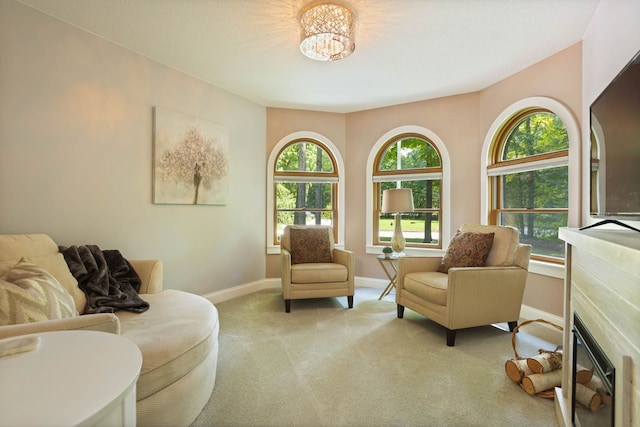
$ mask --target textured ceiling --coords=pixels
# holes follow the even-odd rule
[[[356,50],[350,57],[336,62],[319,62],[308,59],[299,52],[299,13],[310,0],[18,0],[23,3],[199,79],[265,106],[340,112],[350,112],[480,90],[581,40],[600,0],[352,0],[339,2],[352,8],[356,15]]]

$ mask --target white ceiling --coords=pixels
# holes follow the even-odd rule
[[[18,0],[23,3],[105,38],[145,56],[264,106],[339,112],[351,112],[480,90],[581,40],[600,0],[335,0],[352,8],[356,15],[356,50],[350,57],[336,62],[319,62],[304,57],[299,50],[299,12],[311,0]]]

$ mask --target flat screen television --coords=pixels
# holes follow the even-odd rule
[[[640,220],[640,53],[639,51],[590,106],[591,152],[590,209],[591,217],[619,220]]]

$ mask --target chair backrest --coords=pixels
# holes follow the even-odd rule
[[[287,225],[284,229],[281,241],[281,247],[287,250],[293,254],[294,251],[304,245],[302,240],[307,239],[311,239],[315,242],[314,246],[329,252],[329,256],[332,257],[332,252],[335,246],[332,227],[327,225],[310,225],[306,226],[296,225]],[[311,248],[306,248],[310,250]]]
[[[519,230],[513,227],[492,225],[470,224],[464,224],[458,229],[463,232],[489,233],[494,232],[494,240],[489,254],[486,261],[486,266],[503,266],[516,265],[516,255],[519,245],[519,238],[520,234]]]

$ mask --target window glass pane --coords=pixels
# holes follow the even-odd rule
[[[440,159],[438,153],[432,145],[423,139],[415,137],[408,137],[396,141],[390,144],[384,153],[378,166],[380,170],[390,171],[391,170],[403,170],[436,167],[440,167]]]
[[[276,195],[276,209],[306,208],[331,209],[333,200],[332,193],[333,185],[330,183],[305,183],[277,182],[275,191]]]
[[[333,226],[332,211],[277,211],[276,216],[276,224],[277,242],[280,242],[285,225],[309,225],[320,224]]]
[[[276,225],[277,240],[279,243],[282,232],[285,225],[294,224],[300,225],[309,224],[320,224],[333,225],[333,218],[332,203],[333,197],[332,193],[334,186],[330,183],[302,183],[278,182],[275,184],[276,204]]]
[[[507,209],[560,208],[568,208],[568,166],[557,167],[504,175],[502,177],[503,207]]]
[[[423,180],[421,181],[400,181],[400,188],[410,188],[412,191],[415,209],[423,209],[440,208],[440,194],[441,180]],[[381,182],[381,188],[380,195],[382,196],[384,190],[397,188],[397,181],[387,181],[385,182]],[[379,202],[379,206],[383,205],[381,199]]]
[[[415,212],[402,214],[402,230],[407,243],[436,244],[440,243],[440,228],[439,217],[441,180],[424,180],[422,181],[400,181],[400,188],[412,188]],[[393,233],[395,216],[391,214],[380,213],[379,221],[378,238],[380,242],[390,242]],[[392,189],[397,188],[397,181],[380,182],[381,189],[380,194],[386,189]],[[379,207],[383,203],[379,200]]]
[[[558,228],[567,225],[568,213],[506,213],[502,212],[499,219],[501,225],[505,225],[512,226],[520,230],[520,243],[532,244],[532,253],[545,256],[564,258],[564,242],[558,238]]]
[[[281,153],[276,163],[276,171],[280,171],[333,172],[333,165],[330,157],[319,145],[309,142],[300,142],[290,145]]]
[[[555,114],[549,113],[535,113],[526,116],[515,125],[511,130],[502,148],[500,160],[510,160],[545,153],[568,149],[568,136],[564,124]]]
[[[402,182],[401,184],[402,188],[411,188],[413,196],[415,209],[423,209],[440,208],[440,196],[441,180],[425,180],[423,181],[416,181]]]
[[[401,223],[403,234],[407,243],[438,244],[440,239],[439,232],[439,216],[437,213],[415,212],[414,213],[402,214]],[[394,225],[395,218],[393,214],[380,214],[378,236],[380,242],[386,242],[390,243],[394,230]],[[430,228],[427,224],[431,224]]]

